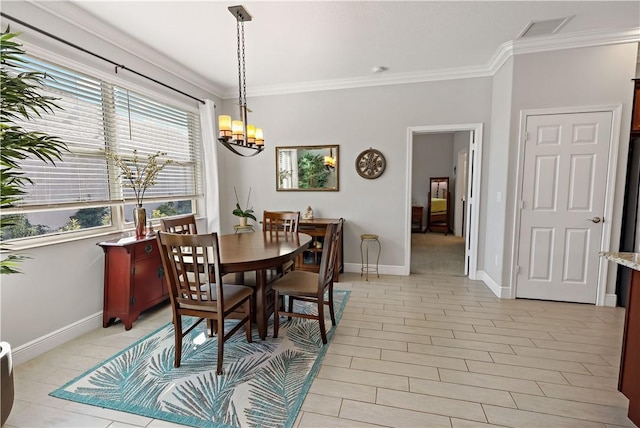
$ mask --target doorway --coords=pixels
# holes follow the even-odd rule
[[[417,202],[412,195],[412,187],[414,168],[414,148],[421,135],[428,134],[443,134],[465,132],[467,136],[467,142],[466,147],[462,148],[467,150],[467,165],[464,169],[468,184],[464,196],[464,204],[462,218],[464,218],[463,234],[464,250],[463,260],[464,268],[464,275],[476,280],[477,272],[477,256],[479,213],[476,207],[479,196],[479,191],[481,172],[482,146],[482,136],[483,124],[479,124],[467,124],[412,127],[408,128],[407,146],[406,225],[406,251],[405,270],[407,275],[411,272],[412,250],[411,217],[413,204]],[[451,170],[455,169],[455,176],[460,177],[457,153],[452,150],[451,160],[449,163]],[[454,216],[452,215],[451,226],[455,228]],[[456,188],[452,182],[452,190]],[[456,195],[454,201],[461,195]],[[454,209],[455,203],[450,206]]]

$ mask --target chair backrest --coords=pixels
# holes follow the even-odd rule
[[[300,211],[265,211],[263,213],[263,231],[275,232],[275,231],[298,232],[298,228],[300,219]]]
[[[219,311],[223,311],[222,279],[221,279],[218,237],[216,233],[199,235],[195,234],[178,234],[159,231],[157,236],[157,240],[169,289],[170,299],[175,312],[180,309],[205,310],[214,306]]]
[[[324,293],[324,289],[333,282],[337,256],[339,251],[340,246],[339,243],[342,231],[343,223],[343,219],[341,218],[338,223],[332,223],[327,226],[323,246],[323,256],[320,263],[318,280],[319,284],[318,293]]]
[[[161,230],[165,232],[184,234],[197,234],[197,230],[195,217],[194,213],[180,217],[166,218],[160,218]]]

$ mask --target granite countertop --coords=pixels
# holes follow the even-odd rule
[[[621,265],[623,265],[632,269],[640,271],[640,253],[622,252],[601,252],[600,255],[611,261],[615,262]]]

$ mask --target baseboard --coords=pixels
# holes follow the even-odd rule
[[[609,294],[609,293],[605,295],[605,297],[604,306],[609,307],[616,307],[617,305],[617,295],[615,294]]]
[[[38,356],[86,333],[102,326],[102,311],[36,339],[23,345],[13,348],[12,353],[14,367]]]
[[[404,276],[408,275],[405,272],[406,270],[404,266],[400,266],[378,265],[379,274]],[[361,273],[361,263],[344,263],[344,272],[355,273]]]
[[[491,277],[490,275],[483,271],[477,271],[476,277],[483,281],[487,286],[497,297],[502,298],[510,298],[510,290],[508,287],[504,287],[500,285],[495,281]]]

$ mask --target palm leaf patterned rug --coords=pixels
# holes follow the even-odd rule
[[[277,340],[269,336],[263,342],[254,331],[253,343],[247,343],[242,329],[225,343],[223,375],[216,376],[217,340],[206,335],[206,323],[202,322],[183,339],[183,354],[180,368],[174,368],[174,335],[173,324],[169,323],[58,389],[49,394],[55,397],[196,427],[291,427],[294,422],[328,347],[322,345],[318,323],[312,320],[293,318],[282,323]],[[334,290],[336,321],[340,320],[349,295],[348,291]],[[326,322],[329,342],[334,335],[327,309]],[[316,305],[305,304],[304,311],[317,311]],[[268,331],[272,335],[272,319]],[[194,318],[186,317],[185,322]]]

